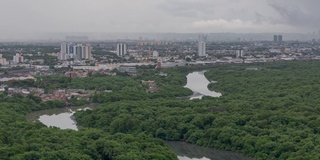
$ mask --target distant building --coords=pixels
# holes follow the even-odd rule
[[[0,54],[0,64],[3,65],[7,65],[6,57],[5,59],[4,57],[3,59],[2,54]]]
[[[125,65],[121,66],[117,69],[121,72],[125,72],[129,74],[129,75],[136,76],[137,72],[136,67],[130,66],[123,66]]]
[[[275,44],[280,43],[282,43],[283,39],[283,36],[281,35],[274,35],[273,40],[273,41]]]
[[[206,56],[206,46],[207,36],[203,35],[199,35],[198,38],[198,53],[199,57],[203,57]]]
[[[74,50],[75,60],[82,60],[82,45],[80,44],[78,44],[74,46]]]
[[[122,57],[127,54],[127,45],[123,43],[119,43],[118,45],[117,43],[117,55],[120,57]]]
[[[273,40],[274,43],[277,43],[278,41],[278,36],[276,35],[274,35]]]
[[[87,44],[85,45],[83,45],[82,48],[82,58],[87,60],[91,60],[92,58],[91,49],[91,45]]]
[[[61,50],[59,54],[58,52],[58,59],[61,60],[67,60],[71,59],[78,60],[91,60],[92,58],[91,49],[91,45],[89,44],[84,45],[80,44],[70,44],[62,43],[61,46]]]
[[[282,53],[281,49],[269,49],[269,52],[272,53]]]
[[[14,64],[23,63],[24,61],[23,56],[21,54],[17,53],[15,54],[17,55],[13,56],[13,62]]]
[[[153,51],[153,58],[158,58],[159,54],[159,52],[157,51]]]
[[[158,60],[156,68],[161,68],[161,62],[159,61]]]
[[[282,43],[282,35],[278,35],[278,43]]]
[[[236,50],[236,58],[240,58],[244,56],[244,50],[240,49],[241,50]]]
[[[199,42],[198,43],[198,55],[201,57],[206,56],[206,42],[202,41],[201,41]]]

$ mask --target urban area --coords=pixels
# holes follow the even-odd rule
[[[11,81],[28,80],[35,81],[34,76],[41,75],[64,75],[69,78],[76,77],[87,77],[96,74],[102,74],[115,76],[119,73],[135,76],[137,71],[136,68],[143,66],[155,68],[164,68],[180,66],[205,65],[214,64],[221,65],[235,63],[245,63],[268,62],[298,60],[320,60],[320,45],[319,40],[313,39],[309,41],[284,41],[282,35],[276,35],[268,41],[244,41],[240,38],[234,41],[226,42],[209,42],[206,35],[199,34],[196,41],[175,41],[153,40],[145,40],[141,37],[137,40],[131,40],[100,42],[92,42],[88,41],[88,37],[82,36],[70,36],[66,37],[66,41],[59,43],[29,43],[9,42],[0,44],[0,63],[1,67],[0,78],[0,92],[6,92],[7,95],[20,94],[27,95],[31,93],[41,97],[42,101],[55,100],[61,100],[67,102],[70,97],[74,96],[87,99],[93,91],[84,91],[83,89],[61,90],[60,89],[52,90],[49,93],[42,88],[22,88],[8,87],[7,83]]]

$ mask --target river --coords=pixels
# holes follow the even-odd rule
[[[208,88],[208,84],[210,84],[210,83],[204,75],[205,71],[199,71],[197,72],[193,72],[187,75],[187,83],[184,87],[188,88],[193,91],[193,95],[191,96],[190,97],[191,101],[193,99],[202,99],[203,96],[219,97],[223,95],[222,94],[217,92],[211,91]]]
[[[178,159],[181,160],[253,160],[252,158],[248,158],[244,156],[241,154],[227,151],[223,151],[210,148],[201,147],[196,145],[189,144],[184,142],[166,142],[169,147],[178,155]]]
[[[73,117],[73,115],[76,111],[89,109],[93,109],[96,105],[97,104],[91,104],[91,105],[72,107],[59,108],[51,109],[40,111],[36,111],[29,114],[26,118],[30,121],[39,121],[49,127],[51,126],[60,128],[61,129],[65,129],[78,130],[78,128],[76,124],[76,122]]]
[[[209,148],[200,147],[195,145],[189,144],[182,142],[167,142],[167,144],[178,156],[178,160],[252,160],[249,158],[247,158],[240,154],[235,153],[231,152],[217,150]],[[93,109],[96,105],[86,105],[88,106],[75,107],[71,107],[52,109],[45,110],[32,112],[32,113],[26,116],[29,121],[39,121],[49,127],[52,126],[64,129],[78,130],[75,119],[73,117],[74,113],[79,110],[89,109]],[[220,97],[221,93],[216,92],[208,90],[207,86],[210,82],[206,78],[204,75],[204,71],[200,72],[194,72],[187,75],[187,84],[185,87],[190,89],[195,93],[189,99],[200,99],[204,96]]]

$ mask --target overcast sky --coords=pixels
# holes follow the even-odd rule
[[[8,35],[16,33],[34,33],[57,32],[177,32],[181,33],[200,32],[234,32],[238,33],[259,32],[298,32],[303,33],[317,31],[320,29],[320,0],[0,0],[0,36]]]

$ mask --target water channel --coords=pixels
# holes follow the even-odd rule
[[[181,142],[167,142],[168,146],[178,155],[178,160],[248,160],[252,159],[244,157],[240,154],[208,148],[201,147],[194,145]],[[89,109],[94,109],[97,105],[94,104],[85,106],[77,107],[69,107],[63,108],[51,109],[40,111],[33,112],[26,117],[30,121],[39,121],[49,127],[52,126],[64,129],[78,130],[75,119],[74,119],[73,115],[76,111],[80,110]],[[207,86],[210,82],[206,78],[204,75],[205,70],[201,72],[196,72],[190,73],[187,77],[187,83],[186,87],[192,90],[195,93],[189,99],[200,99],[204,96],[220,97],[221,93],[216,92],[208,90]]]
[[[91,105],[72,107],[59,108],[44,110],[40,111],[36,111],[29,114],[26,118],[30,121],[39,121],[49,127],[54,126],[52,127],[57,127],[61,129],[65,129],[78,130],[75,119],[74,120],[73,114],[77,111],[81,110],[92,109],[97,106],[95,105],[97,104],[89,104]]]
[[[191,96],[190,97],[191,101],[193,99],[202,99],[203,96],[219,97],[223,95],[222,94],[217,92],[211,91],[207,87],[210,83],[204,75],[205,71],[200,71],[198,72],[194,72],[187,75],[187,83],[184,87],[188,88],[193,91],[193,95]],[[210,82],[213,83],[215,82]]]
[[[178,155],[178,159],[181,160],[253,160],[252,158],[248,158],[240,154],[232,152],[227,151],[223,151],[210,148],[201,147],[196,145],[189,144],[184,142],[166,142],[169,147]]]

